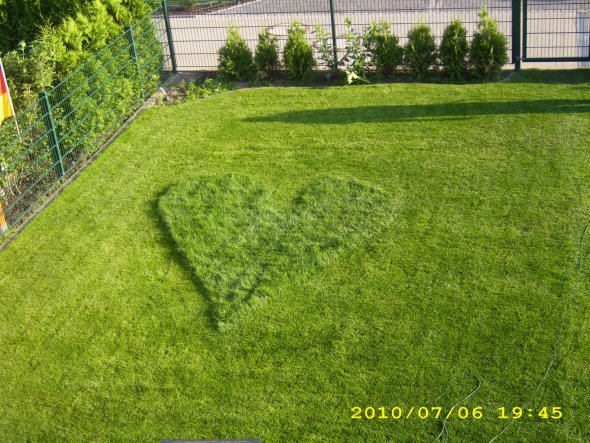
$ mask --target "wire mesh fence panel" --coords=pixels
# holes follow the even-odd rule
[[[18,116],[20,131],[20,137],[17,133],[16,120],[12,119],[5,122],[0,130],[0,203],[4,219],[9,227],[16,226],[40,200],[52,190],[58,180],[55,170],[56,164],[49,146],[49,134],[45,125],[46,114],[41,111],[40,103],[38,102],[21,112]]]
[[[236,27],[253,51],[256,47],[258,33],[263,29],[267,29],[278,38],[279,48],[282,52],[290,23],[297,20],[307,31],[307,38],[313,42],[315,25],[319,25],[332,34],[330,0],[264,0],[211,2],[179,1],[169,1],[170,18],[179,69],[184,70],[213,70],[217,68],[218,49],[225,43],[228,27]],[[354,0],[333,0],[336,43],[341,55],[345,44],[345,19],[349,18],[356,33],[362,34],[363,29],[372,23],[384,21],[390,24],[393,32],[400,38],[402,45],[407,39],[407,34],[413,24],[424,23],[430,25],[439,43],[445,27],[454,19],[461,20],[471,35],[476,29],[479,11],[486,5],[491,16],[498,21],[500,31],[511,39],[512,13],[512,0],[402,0],[398,1],[368,0],[361,2]]]
[[[145,96],[151,94],[160,84],[162,71],[168,71],[172,70],[170,53],[166,38],[166,30],[164,20],[159,8],[157,13],[145,17],[131,26],[134,36],[139,69],[139,77],[141,81],[141,88]],[[160,43],[164,41],[164,46]]]
[[[524,59],[530,61],[546,61],[559,59],[590,60],[590,0],[525,0],[523,10],[524,16]]]
[[[162,70],[170,65],[170,53],[163,48],[161,41],[166,42],[162,14],[158,10],[128,27],[125,33],[116,38],[53,88],[43,93],[35,104],[12,119],[5,122],[0,129],[0,208],[8,228],[15,227],[49,194],[67,178],[77,171],[84,160],[91,156],[121,124],[160,84]],[[16,134],[16,120],[21,128],[21,135]]]
[[[237,28],[252,50],[256,47],[259,31],[267,29],[278,38],[279,50],[283,50],[286,41],[289,24],[295,20],[302,24],[310,39],[314,24],[330,25],[329,1],[305,0],[282,0],[272,1],[266,0],[211,2],[199,5],[197,1],[169,1],[170,20],[179,70],[217,70],[218,60],[218,50],[226,41],[228,28],[233,27]]]
[[[430,26],[436,39],[437,44],[439,44],[445,28],[455,19],[460,20],[467,30],[470,38],[477,28],[478,14],[486,5],[491,17],[497,21],[499,30],[511,39],[512,14],[511,1],[507,0],[494,1],[478,0],[410,0],[396,2],[392,2],[381,0],[374,0],[366,2],[356,2],[349,0],[336,0],[336,18],[338,37],[340,41],[339,47],[343,47],[344,23],[344,19],[348,17],[359,30],[375,22],[385,21],[391,25],[392,32],[398,36],[402,44],[406,43],[409,30],[416,24],[424,23]]]

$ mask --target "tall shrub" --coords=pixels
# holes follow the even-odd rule
[[[258,44],[255,52],[254,61],[258,72],[263,75],[269,78],[278,70],[279,64],[279,51],[277,43],[277,38],[270,33],[266,28],[258,34]]]
[[[468,46],[467,37],[467,31],[463,26],[459,20],[453,20],[451,24],[444,30],[439,52],[441,61],[446,72],[453,78],[461,78],[465,73],[467,65]]]
[[[346,67],[347,84],[360,83],[367,83],[366,74],[367,60],[366,62],[367,54],[362,43],[362,37],[354,31],[351,20],[347,17],[345,20],[345,55],[342,60]]]
[[[412,27],[408,33],[408,41],[405,47],[404,56],[404,61],[407,68],[414,74],[416,78],[422,78],[434,64],[437,57],[435,40],[430,27],[425,24],[419,24]]]
[[[219,49],[218,68],[221,74],[229,79],[240,80],[244,80],[249,79],[252,73],[253,57],[251,50],[236,28],[230,27],[228,30],[228,36],[225,45]]]
[[[321,63],[329,69],[333,74],[337,74],[342,63],[338,58],[334,56],[333,43],[332,44],[331,34],[326,31],[320,24],[316,24],[313,32],[315,37],[314,46],[318,54],[318,57]]]
[[[364,35],[364,45],[370,58],[370,64],[379,75],[386,76],[392,75],[403,62],[403,50],[396,35],[392,34],[389,23],[383,22],[378,23],[374,22],[366,28]]]
[[[290,26],[288,30],[288,36],[283,55],[285,67],[290,77],[295,80],[300,81],[307,79],[316,65],[316,62],[313,55],[313,49],[311,45],[305,37],[306,31],[298,22],[294,21]]]
[[[477,76],[483,78],[490,77],[497,74],[508,61],[508,56],[507,51],[508,45],[508,41],[507,37],[497,30],[497,21],[491,18],[486,9],[482,9],[479,14],[480,19],[470,47],[469,56],[470,62],[474,69]]]

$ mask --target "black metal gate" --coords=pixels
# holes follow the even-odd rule
[[[573,62],[590,61],[590,0],[523,0],[522,7],[522,23],[523,27],[522,40],[522,62]]]

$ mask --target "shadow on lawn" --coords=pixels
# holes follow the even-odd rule
[[[277,122],[299,124],[308,124],[312,123],[325,124],[371,123],[392,122],[408,122],[426,120],[462,120],[477,116],[533,114],[567,114],[586,113],[590,112],[590,100],[562,99],[541,100],[498,102],[468,102],[429,104],[379,106],[365,106],[345,108],[318,109],[286,112],[267,116],[253,117],[243,120],[247,122]]]
[[[183,253],[173,238],[169,228],[163,218],[159,208],[159,204],[160,198],[168,192],[169,188],[158,193],[156,200],[151,203],[148,210],[148,216],[157,223],[165,234],[159,241],[159,245],[170,251],[170,259],[175,261],[180,267],[186,271],[186,275],[193,283],[198,293],[203,296],[207,303],[207,324],[214,330],[219,330],[218,326],[215,320],[214,312],[209,293],[200,279],[193,270],[189,259]]]
[[[513,83],[536,84],[567,84],[571,85],[588,84],[590,81],[590,71],[586,68],[579,69],[547,70],[530,69],[526,69],[513,73],[507,82]]]

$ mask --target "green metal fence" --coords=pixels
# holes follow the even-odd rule
[[[88,60],[60,83],[51,89],[40,93],[38,101],[17,115],[15,119],[6,120],[0,129],[0,223],[4,217],[6,223],[0,230],[15,228],[49,195],[81,166],[151,94],[160,84],[162,72],[173,69],[170,53],[170,46],[160,42],[167,42],[166,17],[161,8],[126,28],[125,32]],[[20,126],[21,134],[17,135],[16,120]]]
[[[408,32],[415,23],[427,23],[431,28],[439,44],[445,28],[453,19],[459,19],[468,31],[468,39],[472,37],[477,28],[480,10],[485,7],[492,18],[496,19],[500,31],[508,37],[511,61],[517,69],[521,63],[531,63],[578,62],[584,67],[590,60],[590,0],[355,0],[167,0],[170,13],[171,33],[176,49],[176,62],[180,71],[208,71],[217,69],[219,48],[225,44],[228,26],[237,28],[252,50],[257,46],[259,30],[266,29],[277,38],[280,50],[284,48],[289,23],[296,20],[308,30],[307,38],[312,39],[315,25],[321,25],[332,38],[333,47],[343,56],[345,43],[345,18],[350,19],[356,32],[360,32],[373,22],[385,21],[405,45]]]

